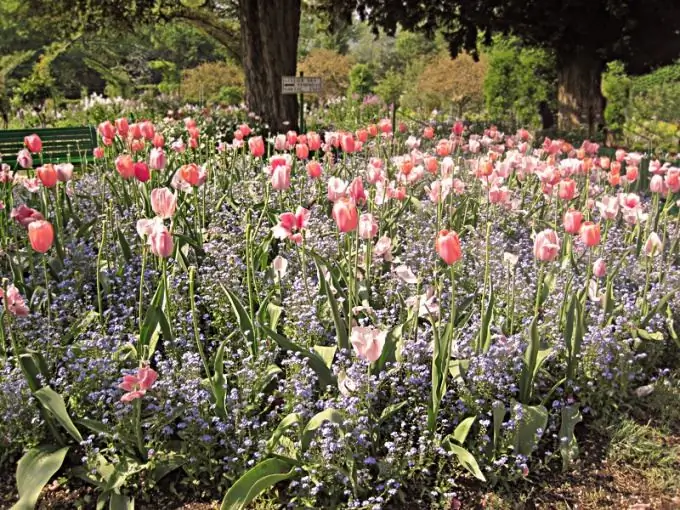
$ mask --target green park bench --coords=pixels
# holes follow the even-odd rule
[[[34,167],[44,163],[59,163],[70,162],[74,164],[82,164],[92,155],[92,151],[98,144],[96,129],[91,126],[84,127],[33,129],[7,130],[0,130],[0,155],[2,155],[2,162],[9,164],[13,169],[18,166],[16,158],[19,151],[24,148],[24,138],[32,134],[37,134],[42,140],[42,155],[34,155]]]

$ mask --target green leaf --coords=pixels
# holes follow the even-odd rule
[[[491,346],[491,326],[493,319],[493,314],[495,298],[495,294],[493,289],[493,285],[491,285],[491,290],[486,309],[482,319],[482,323],[479,335],[479,344],[482,352],[487,353]]]
[[[96,433],[101,434],[108,436],[112,436],[113,434],[112,430],[106,425],[99,421],[84,418],[76,420],[77,423]]]
[[[264,491],[272,487],[279,482],[290,478],[294,476],[295,471],[293,467],[290,463],[277,458],[272,458],[259,463],[239,478],[228,490],[221,504],[220,510],[242,510]]]
[[[522,416],[520,420],[518,413],[516,411],[514,417],[516,421],[515,446],[515,452],[526,456],[530,456],[537,442],[537,432],[539,428],[545,431],[548,419],[548,410],[543,406],[529,406],[523,405],[520,412]]]
[[[116,236],[125,260],[127,262],[129,262],[132,256],[130,246],[122,232],[117,227],[116,232]]]
[[[533,389],[535,378],[542,365],[552,352],[552,348],[541,349],[536,316],[531,322],[530,333],[530,340],[525,351],[524,362],[520,379],[520,402],[524,404],[529,404],[533,396]]]
[[[164,280],[161,279],[155,292],[151,302],[146,312],[144,321],[141,328],[138,345],[137,353],[143,355],[146,347],[148,347],[149,359],[153,353],[151,343],[155,347],[160,329],[161,316],[165,316],[162,311],[165,298],[165,288]]]
[[[277,445],[282,435],[289,429],[293,427],[302,425],[302,416],[298,413],[291,413],[284,418],[279,424],[268,441],[267,444],[267,451],[273,451]]]
[[[311,442],[317,429],[322,426],[325,422],[329,421],[338,425],[339,425],[342,430],[344,419],[341,413],[334,409],[326,409],[310,419],[302,433],[301,442],[301,450],[303,453],[308,449]]]
[[[228,297],[230,304],[238,322],[239,328],[249,345],[250,352],[252,355],[256,355],[258,349],[255,332],[255,328],[252,320],[238,296],[221,284],[220,285],[222,289]]]
[[[335,326],[338,345],[341,349],[349,350],[350,348],[348,335],[345,320],[341,317],[337,301],[324,275],[322,258],[315,254],[313,257],[317,268],[318,278],[321,292],[326,296],[328,301]]]
[[[20,497],[19,501],[12,507],[12,510],[33,510],[37,503],[40,494],[43,488],[61,467],[68,451],[70,447],[64,447],[55,451],[52,447],[43,446],[42,447],[34,448],[26,452],[22,458],[18,461],[16,475],[18,492]]]
[[[375,364],[375,373],[379,374],[388,362],[392,362],[396,361],[397,353],[401,350],[401,346],[403,342],[403,324],[399,324],[393,328],[387,333],[383,350],[380,357]]]
[[[282,307],[276,304],[269,302],[267,305],[267,310],[269,318],[269,324],[272,329],[277,329],[279,320],[281,316],[283,309]]]
[[[458,359],[456,360],[451,360],[449,366],[449,372],[454,382],[464,385],[465,381],[466,374],[471,360],[465,359]]]
[[[78,443],[82,442],[83,440],[81,435],[69,416],[62,396],[49,387],[45,386],[36,392],[34,394],[44,407],[50,411],[59,422]]]
[[[459,423],[452,435],[453,439],[462,445],[465,441],[473,424],[477,417],[468,417]]]
[[[505,404],[500,401],[495,401],[492,407],[493,423],[493,457],[497,453],[501,432],[502,425],[506,412]]]
[[[318,354],[296,344],[284,336],[272,330],[266,326],[261,326],[264,332],[278,344],[282,348],[294,352],[298,352],[308,359],[309,365],[316,373],[322,388],[330,385],[335,387],[336,383],[336,379],[326,364],[325,360]]]
[[[639,328],[635,331],[636,336],[643,340],[650,341],[663,341],[665,338],[663,332],[658,331],[651,333],[643,329]]]
[[[455,454],[458,460],[464,468],[468,470],[471,474],[481,481],[487,481],[481,471],[475,458],[469,451],[462,447],[453,443],[451,440],[451,436],[447,436],[442,443],[442,446],[445,450]]]
[[[408,403],[404,401],[399,403],[390,405],[383,409],[383,410],[378,421],[378,426],[384,423],[388,420],[393,416]]]
[[[328,369],[331,369],[335,355],[337,350],[337,346],[324,346],[314,345],[313,350],[323,359],[324,363]]]
[[[109,501],[109,510],[134,510],[134,498],[129,498],[123,495],[114,492],[111,495]]]
[[[435,431],[438,412],[441,401],[446,391],[447,384],[446,380],[449,375],[449,368],[451,357],[451,346],[453,334],[453,329],[450,321],[445,328],[443,333],[440,334],[437,327],[434,327],[434,351],[432,361],[432,385],[430,405],[428,409],[428,427],[431,432]]]
[[[582,421],[582,417],[578,405],[563,407],[561,411],[561,424],[559,434],[560,453],[562,458],[563,470],[566,471],[573,460],[578,456],[579,450],[577,441],[574,435],[575,425]]]
[[[214,399],[215,397],[216,410],[219,416],[226,417],[225,400],[226,402],[226,391],[224,387],[226,380],[224,376],[224,357],[226,345],[229,337],[221,342],[216,353],[214,363],[214,374],[211,383]]]

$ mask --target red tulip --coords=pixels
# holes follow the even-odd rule
[[[332,216],[338,227],[341,232],[350,232],[356,229],[358,225],[358,215],[356,207],[348,198],[340,198],[335,203],[332,210]]]
[[[455,135],[458,136],[462,135],[462,134],[464,130],[464,125],[461,121],[457,121],[454,125],[452,130]]]
[[[439,255],[446,264],[451,265],[458,261],[462,255],[459,237],[455,231],[441,230],[438,234],[435,243],[435,249]]]
[[[25,145],[31,153],[40,153],[42,150],[42,142],[40,138],[37,134],[32,134],[24,138],[24,143]]]
[[[150,172],[148,166],[143,162],[136,162],[134,165],[134,174],[138,181],[143,183],[147,182],[150,178]]]
[[[28,226],[28,235],[32,248],[39,253],[46,253],[52,246],[54,239],[54,231],[52,225],[46,220],[32,221]]]
[[[430,126],[428,126],[423,129],[423,137],[427,139],[432,139],[434,136],[434,129]]]

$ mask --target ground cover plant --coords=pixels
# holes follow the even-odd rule
[[[18,508],[34,508],[43,488],[55,475],[94,487],[97,508],[128,508],[163,489],[221,498],[221,508],[454,508],[466,502],[463,485],[506,486],[540,472],[568,469],[581,453],[575,432],[585,421],[600,422],[630,394],[644,395],[678,384],[668,367],[677,360],[677,335],[680,168],[671,161],[649,160],[621,149],[607,156],[596,143],[534,138],[529,132],[503,133],[493,127],[472,135],[459,121],[444,136],[432,126],[409,126],[384,119],[351,132],[283,133],[267,137],[245,124],[225,128],[198,115],[155,121],[104,120],[98,127],[101,143],[83,168],[42,162],[40,137],[28,136],[19,155],[4,155],[1,181],[2,323],[0,339],[0,439],[3,469],[16,471]],[[625,427],[609,452],[614,460],[627,456]],[[630,437],[654,437],[630,425]]]

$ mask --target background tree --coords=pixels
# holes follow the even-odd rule
[[[604,103],[600,90],[601,76],[607,61],[620,59],[627,63],[629,72],[642,73],[655,66],[671,62],[680,55],[680,3],[666,0],[529,0],[464,0],[423,2],[419,0],[356,0],[344,2],[326,2],[325,7],[349,19],[357,12],[373,26],[375,31],[382,29],[393,35],[399,26],[431,35],[440,30],[454,56],[464,49],[474,54],[477,50],[478,35],[483,34],[488,44],[493,33],[514,34],[527,44],[544,47],[555,53],[557,69],[559,121],[562,128],[572,128],[585,124],[591,134],[601,125]]]
[[[322,92],[318,97],[323,100],[334,97],[346,95],[349,84],[349,74],[353,64],[353,60],[349,57],[340,54],[335,51],[328,49],[313,49],[299,65],[299,70],[308,76],[319,76],[323,77],[323,87]]]

